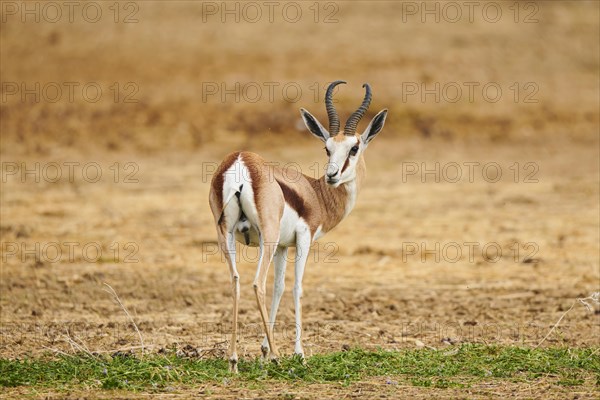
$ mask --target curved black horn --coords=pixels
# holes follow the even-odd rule
[[[362,86],[366,89],[366,93],[363,101],[361,105],[358,110],[353,113],[347,121],[344,130],[344,135],[354,135],[356,131],[359,122],[366,112],[370,104],[372,98],[372,94],[370,86],[367,82]]]
[[[329,85],[326,92],[325,99],[326,108],[329,120],[329,132],[331,136],[337,135],[339,132],[340,124],[339,117],[334,107],[332,97],[334,88],[340,84],[346,84],[346,81],[337,80],[339,81],[335,81]]]

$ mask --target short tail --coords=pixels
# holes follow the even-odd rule
[[[221,224],[224,216],[224,211],[234,196],[237,198],[238,203],[240,210],[242,216],[243,212],[241,208],[240,198],[242,189],[243,189],[243,184],[241,184],[238,189],[238,190],[230,194],[227,198],[223,205],[218,222],[219,226]]]

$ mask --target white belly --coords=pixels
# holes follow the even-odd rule
[[[280,229],[279,246],[290,247],[294,247],[296,244],[296,237],[298,233],[304,233],[309,232],[308,224],[301,218],[299,216],[295,210],[286,204],[284,210],[280,223]],[[259,246],[259,242],[258,229],[253,224],[247,233],[249,241],[248,245],[254,247]],[[235,233],[236,240],[241,243],[246,245],[246,239],[244,234],[236,228]]]
[[[297,233],[305,231],[309,229],[307,224],[303,219],[299,217],[296,211],[287,204],[285,206],[283,215],[280,224],[280,246],[289,246],[293,247],[296,243],[296,237]]]

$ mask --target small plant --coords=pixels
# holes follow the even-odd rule
[[[342,352],[314,355],[304,363],[297,357],[283,357],[278,364],[262,362],[258,360],[240,360],[238,376],[231,375],[227,370],[227,360],[213,358],[199,359],[180,357],[171,351],[164,354],[147,354],[143,357],[129,356],[91,356],[86,353],[70,355],[48,356],[44,358],[16,360],[0,359],[0,386],[7,387],[25,386],[59,388],[82,387],[102,389],[143,390],[159,390],[175,386],[193,386],[208,382],[219,383],[225,382],[252,383],[283,381],[301,384],[320,383],[337,383],[346,384],[374,377],[382,377],[382,382],[399,382],[424,387],[450,388],[468,386],[473,383],[493,379],[525,382],[543,378],[552,378],[560,385],[577,386],[589,381],[596,385],[600,382],[600,348],[528,348],[508,346],[463,345],[451,354],[440,350],[422,349],[395,351],[382,350],[372,351],[357,348]]]

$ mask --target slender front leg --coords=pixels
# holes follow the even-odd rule
[[[257,271],[253,285],[256,296],[257,302],[270,350],[270,358],[275,361],[278,357],[278,353],[273,341],[273,329],[268,323],[268,316],[265,301],[267,275],[269,266],[271,262],[278,243],[279,231],[273,229],[264,231],[259,234],[260,256]]]
[[[281,298],[285,288],[285,280],[286,260],[288,248],[286,247],[278,247],[275,252],[273,261],[275,270],[274,273],[274,284],[271,307],[269,317],[269,324],[272,330],[274,329],[278,310]],[[266,334],[261,347],[263,358],[267,358],[269,351],[269,344]]]
[[[294,353],[304,358],[304,353],[302,343],[302,306],[301,302],[302,294],[302,283],[305,266],[310,251],[311,239],[310,231],[308,230],[301,232],[297,232],[296,245],[295,272],[295,281],[293,290],[293,294],[295,307],[295,319],[296,327],[295,348]]]
[[[236,349],[237,347],[238,310],[239,298],[240,298],[239,275],[236,267],[235,252],[235,240],[233,232],[227,232],[225,237],[219,230],[218,235],[220,247],[226,259],[230,269],[231,277],[233,304],[232,327],[232,331],[230,348],[229,367],[230,371],[234,373],[238,373],[238,358]]]

